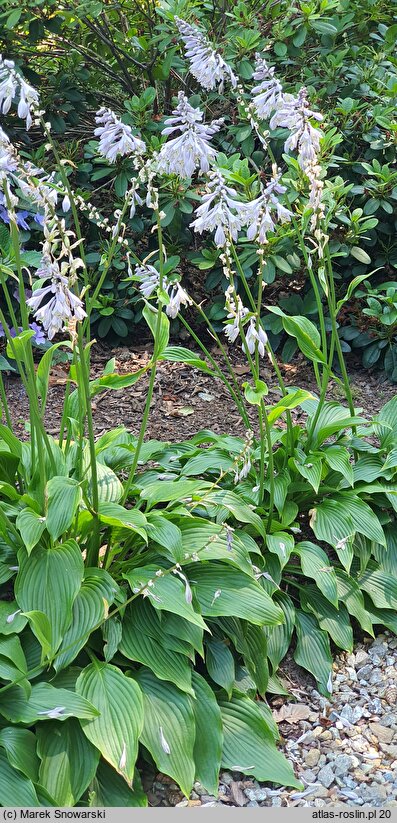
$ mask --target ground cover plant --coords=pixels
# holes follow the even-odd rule
[[[6,114],[16,103],[18,118],[41,130],[55,162],[50,172],[32,163],[2,129],[0,169],[8,236],[4,241],[8,254],[0,266],[4,303],[0,313],[8,362],[17,370],[30,402],[27,440],[14,435],[1,373],[0,476],[0,802],[4,805],[141,806],[147,802],[140,780],[148,763],[170,775],[188,796],[195,778],[216,795],[220,765],[263,780],[300,788],[292,766],[277,747],[278,733],[266,696],[285,693],[277,669],[291,646],[297,663],[313,675],[323,695],[332,695],[332,657],[335,647],[351,651],[355,628],[373,635],[377,624],[396,631],[396,584],[397,398],[390,400],[375,419],[367,420],[354,405],[337,325],[341,311],[370,273],[358,272],[337,295],[331,234],[344,182],[329,180],[321,143],[327,137],[322,114],[312,107],[306,87],[294,94],[284,91],[283,80],[258,52],[252,81],[238,73],[210,43],[203,28],[174,15],[174,38],[182,43],[192,77],[217,104],[215,117],[206,120],[196,100],[180,91],[156,147],[106,106],[96,111],[95,152],[110,166],[124,157],[130,168],[125,194],[112,222],[72,189],[37,92],[6,58],[0,65],[1,110]],[[248,429],[244,438],[202,430],[178,445],[145,439],[158,362],[179,361],[222,380]],[[130,374],[117,374],[113,358],[98,378],[90,378],[91,322],[113,261],[124,256],[126,282],[153,337],[153,353],[147,367]],[[181,280],[180,257],[166,235],[167,209],[163,185],[191,192],[190,234],[209,234],[227,286],[224,298],[225,328],[219,332]],[[266,301],[267,248],[280,225],[298,250],[310,281],[318,324]],[[148,371],[150,380],[139,436],[119,427],[94,439],[92,401],[100,392],[133,386]],[[234,95],[241,122],[270,158],[270,175],[217,148],[226,126],[220,107],[225,86]],[[285,384],[266,329],[270,318],[312,364],[317,392]],[[71,358],[61,425],[57,438],[46,432],[45,415],[51,364],[60,353]],[[94,284],[88,277],[81,218],[87,214],[106,239]],[[222,339],[242,347],[251,372],[241,392]],[[146,248],[128,242],[127,221],[143,213],[151,231]],[[25,217],[42,225],[41,248],[33,264],[24,245]],[[221,367],[190,322],[195,309],[224,355]],[[279,389],[279,401],[270,405],[261,368],[270,361]],[[188,348],[170,343],[170,321],[177,319],[192,337]],[[282,169],[269,143],[268,130],[283,129]],[[344,388],[346,403],[325,400],[331,377]],[[247,406],[257,409],[259,436],[248,427]],[[32,347],[40,332],[48,341],[38,361]],[[247,278],[244,264],[252,257],[252,276]]]

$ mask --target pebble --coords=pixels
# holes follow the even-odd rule
[[[375,735],[379,742],[388,744],[392,743],[395,734],[394,729],[388,728],[381,724],[373,722],[369,724],[370,731]]]
[[[304,756],[304,760],[306,765],[310,767],[316,766],[318,764],[320,757],[320,750],[318,749],[312,748],[307,751]]]
[[[318,779],[321,783],[321,784],[327,788],[329,788],[334,781],[335,777],[334,772],[329,764],[320,769],[318,775]]]

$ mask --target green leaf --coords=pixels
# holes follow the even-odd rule
[[[296,609],[296,625],[297,643],[294,658],[296,663],[312,673],[317,681],[320,692],[327,695],[332,692],[332,657],[327,633],[318,628],[318,624],[314,617],[310,616]]]
[[[140,669],[136,677],[143,694],[144,704],[144,724],[141,736],[141,741],[151,754],[159,771],[168,775],[176,781],[186,796],[190,794],[195,777],[194,746],[196,732],[194,715],[191,698],[171,684],[158,680],[153,673],[146,669]]]
[[[35,512],[28,508],[24,508],[18,515],[16,521],[16,525],[20,533],[28,554],[30,554],[31,550],[36,546],[39,541],[46,526],[45,518],[41,517]]]
[[[193,676],[193,683],[196,699],[192,701],[196,730],[193,755],[196,769],[195,777],[207,790],[212,795],[217,796],[219,780],[219,771],[221,762],[223,738],[222,721],[220,709],[216,701],[213,691],[203,677],[194,671]]]
[[[252,405],[260,406],[264,397],[268,395],[268,387],[264,381],[260,380],[255,380],[253,388],[248,382],[243,383],[244,393],[245,398],[248,403]]]
[[[213,484],[199,480],[187,480],[184,479],[175,481],[159,481],[151,483],[142,490],[141,497],[147,501],[150,508],[161,502],[182,501],[186,498],[190,498],[199,492],[211,488]]]
[[[124,576],[128,581],[133,592],[136,588],[140,589],[151,581],[153,585],[147,586],[147,594],[153,607],[161,611],[164,610],[179,615],[189,621],[204,629],[206,628],[205,624],[200,614],[195,612],[192,605],[186,598],[186,586],[183,581],[173,574],[168,573],[161,576],[156,576],[157,567],[154,565],[136,568]]]
[[[22,613],[17,604],[16,601],[8,601],[4,602],[0,602],[0,635],[7,635],[21,632],[26,625],[27,619]]]
[[[214,503],[228,510],[238,522],[246,523],[250,523],[261,536],[266,538],[266,531],[265,524],[261,517],[235,493],[228,490],[221,489],[205,494],[205,499],[202,501],[203,505]]]
[[[356,581],[352,578],[344,571],[340,569],[335,569],[338,587],[338,598],[343,601],[349,613],[356,618],[362,629],[374,637],[373,630],[372,620],[365,607],[363,595]]]
[[[272,425],[276,420],[280,418],[285,411],[290,410],[296,407],[312,397],[312,395],[308,392],[300,389],[289,393],[282,397],[280,401],[270,408],[267,416],[269,424]]]
[[[322,468],[323,462],[322,457],[318,457],[314,455],[309,455],[305,462],[301,463],[297,460],[293,460],[293,464],[300,475],[307,479],[314,490],[317,494],[320,485],[322,474]]]
[[[358,578],[357,583],[360,588],[368,593],[375,606],[382,609],[397,609],[397,581],[388,573],[379,568],[374,561],[369,561],[365,572]]]
[[[151,669],[159,679],[170,681],[183,691],[193,694],[191,679],[191,668],[186,657],[170,650],[167,645],[159,615],[148,602],[141,599],[129,604],[124,617],[122,639],[119,647],[121,652],[130,660],[137,661]]]
[[[18,605],[24,612],[37,611],[43,612],[50,621],[52,633],[52,653],[56,652],[72,620],[72,607],[82,582],[84,570],[83,560],[79,546],[75,541],[70,540],[62,544],[48,549],[38,546],[33,549],[31,555],[27,556],[25,550],[21,550],[18,554],[19,560],[19,570],[15,585],[15,594]]]
[[[264,629],[267,636],[267,654],[272,666],[273,673],[277,671],[280,663],[289,649],[295,624],[295,609],[291,599],[285,592],[275,592],[274,599],[283,611],[284,615],[284,622],[278,626],[270,627]]]
[[[371,263],[371,257],[362,249],[356,246],[352,246],[350,250],[351,255],[360,262],[367,265]]]
[[[273,534],[268,534],[266,540],[266,544],[269,551],[278,556],[280,563],[282,569],[288,561],[290,555],[294,548],[294,539],[290,534],[281,531]]]
[[[324,356],[320,348],[321,342],[320,334],[317,328],[308,318],[299,315],[291,317],[286,315],[281,308],[272,306],[267,306],[268,310],[282,318],[283,327],[287,334],[295,338],[302,353],[311,361],[325,363]]]
[[[161,317],[159,339],[156,341],[156,333],[158,313],[153,307],[146,303],[144,308],[142,314],[157,344],[157,355],[159,356],[163,355],[169,340],[169,321],[164,311],[161,312]]]
[[[64,477],[52,477],[48,482],[46,487],[47,507],[46,527],[53,540],[57,540],[60,536],[64,534],[71,525],[74,519],[77,509],[82,498],[82,493],[80,484],[72,478]]]
[[[147,542],[147,535],[146,531],[147,521],[145,515],[137,509],[127,509],[117,503],[107,502],[109,503],[102,502],[99,506],[99,513],[100,521],[115,528],[125,528],[137,533]]]
[[[230,699],[235,679],[235,665],[233,656],[227,644],[216,637],[206,642],[206,666],[208,673],[214,682],[222,687],[227,693]]]
[[[305,586],[300,593],[302,607],[306,611],[312,612],[318,620],[320,628],[327,632],[335,644],[341,649],[351,652],[353,648],[353,635],[348,612],[343,603],[340,603],[338,610],[325,599],[315,586]]]
[[[39,778],[40,783],[54,799],[58,806],[74,806],[88,787],[95,774],[99,759],[99,751],[88,741],[76,719],[71,718],[61,725],[54,721],[41,725],[37,730],[38,742],[38,754],[41,760]]]
[[[39,763],[39,759],[36,752],[36,739],[34,734],[30,730],[18,728],[13,726],[1,728],[0,735],[0,745],[5,751],[10,765],[17,769],[34,782],[38,782]]]
[[[183,347],[171,346],[167,346],[162,352],[160,359],[172,362],[180,362],[185,363],[207,374],[213,375],[213,371],[208,366],[205,361],[197,357],[194,353]]]
[[[298,544],[295,548],[294,552],[300,556],[302,570],[306,577],[313,578],[320,590],[329,601],[337,608],[338,606],[337,583],[335,572],[326,553],[320,547],[309,541],[305,541]]]
[[[33,685],[31,693],[27,700],[21,689],[15,686],[0,695],[0,713],[12,722],[21,723],[31,725],[39,721],[46,721],[54,719],[63,721],[70,717],[77,717],[83,719],[90,719],[98,715],[97,709],[87,700],[70,690],[62,688],[57,688],[46,682],[41,682]]]
[[[337,445],[326,446],[324,452],[325,460],[332,470],[340,473],[346,480],[350,486],[353,486],[354,480],[353,467],[350,461],[350,454],[347,448]]]
[[[6,807],[38,807],[40,804],[32,781],[12,766],[8,760],[5,752],[0,749],[0,805]]]
[[[269,728],[261,711],[253,700],[243,696],[236,696],[231,701],[225,702],[221,701],[220,706],[222,714],[224,737],[222,764],[225,768],[254,776],[257,780],[274,782],[278,784],[291,786],[299,789],[303,786],[295,777],[291,766],[284,756],[276,747],[272,733]]]
[[[190,567],[192,587],[204,616],[213,617],[225,615],[229,616],[240,617],[258,625],[273,625],[283,621],[283,614],[256,580],[230,566],[220,563],[213,563],[208,565]]]
[[[68,630],[65,634],[54,663],[55,670],[59,671],[73,661],[79,652],[85,645],[92,631],[107,617],[109,605],[113,603],[118,587],[109,574],[103,569],[86,569],[82,585],[73,603],[72,621]]]
[[[132,781],[138,750],[138,740],[143,724],[143,706],[142,695],[135,681],[129,678],[118,668],[109,664],[96,661],[83,670],[76,683],[77,692],[95,705],[100,710],[100,716],[82,724],[84,734],[101,752],[104,758],[128,781]]]
[[[90,805],[94,807],[109,807],[113,808],[132,807],[147,807],[147,798],[138,782],[136,773],[135,773],[132,789],[126,782],[109,764],[101,759],[93,783],[93,796]]]
[[[41,645],[42,650],[41,663],[50,658],[51,657],[52,643],[52,631],[50,622],[46,614],[40,611],[33,611],[25,612],[24,615],[29,621],[33,633]]]

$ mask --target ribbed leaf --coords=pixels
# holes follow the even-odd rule
[[[93,788],[94,794],[91,802],[91,806],[96,807],[109,807],[113,808],[130,807],[147,807],[147,798],[142,789],[135,773],[132,789],[126,782],[109,764],[101,759],[93,783]]]
[[[337,569],[335,571],[337,579],[338,593],[338,598],[343,601],[349,613],[357,619],[362,629],[373,637],[373,631],[372,620],[365,607],[363,595],[356,581],[352,578],[343,570]]]
[[[247,697],[235,696],[232,701],[220,702],[223,723],[224,739],[222,759],[222,765],[230,770],[252,775],[258,780],[273,782],[298,788],[302,786],[295,777],[291,765],[277,748],[275,744],[273,735],[266,722],[262,713],[255,703]]]
[[[22,613],[15,600],[13,601],[6,601],[0,602],[0,635],[7,635],[21,632],[26,625],[27,619]]]
[[[182,362],[187,364],[208,374],[214,374],[203,360],[197,357],[194,353],[183,347],[171,346],[167,346],[163,351],[160,359],[175,362]]]
[[[365,572],[358,578],[357,583],[360,588],[368,593],[375,606],[382,609],[397,609],[397,581],[386,572],[379,568],[375,562],[369,561]]]
[[[0,695],[0,711],[9,721],[31,725],[39,721],[46,721],[54,719],[58,721],[64,721],[70,717],[77,717],[81,719],[90,719],[98,716],[98,710],[87,700],[70,690],[63,688],[57,688],[47,682],[40,682],[32,686],[30,697],[26,698],[22,690],[15,686]]]
[[[118,587],[109,574],[103,569],[87,569],[81,588],[77,595],[73,604],[73,613],[71,626],[65,634],[53,667],[58,671],[74,660],[80,650],[86,643],[91,632],[107,615],[109,606],[113,603]]]
[[[276,592],[274,596],[274,600],[284,613],[284,621],[281,625],[265,628],[267,636],[267,654],[272,666],[274,672],[276,672],[282,659],[283,659],[289,648],[295,623],[295,611],[293,603],[289,596],[283,592]]]
[[[309,541],[299,542],[294,550],[300,557],[302,570],[306,576],[315,580],[318,587],[327,599],[337,607],[338,606],[337,583],[335,572],[329,561],[328,557],[324,551],[320,547]]]
[[[19,570],[15,585],[15,596],[19,606],[24,611],[40,611],[46,614],[51,624],[52,634],[52,653],[56,652],[72,619],[72,606],[80,588],[83,577],[84,567],[80,549],[75,541],[70,540],[60,545],[46,549],[37,545],[28,557],[24,550],[19,551]]]
[[[311,516],[310,525],[317,539],[333,545],[348,538],[353,536],[356,530],[351,515],[347,506],[342,506],[334,499],[326,499],[310,512]]]
[[[144,724],[141,736],[141,741],[151,754],[159,771],[169,775],[177,782],[186,796],[190,794],[193,785],[195,774],[195,768],[193,750],[196,732],[195,727],[195,721],[191,698],[171,684],[158,680],[153,673],[146,669],[141,669],[136,677],[144,696]]]
[[[41,805],[39,801],[32,781],[19,771],[12,767],[8,760],[5,752],[0,747],[0,805],[6,807],[38,807]]]
[[[295,467],[299,474],[307,480],[317,494],[321,480],[323,462],[322,458],[310,455],[304,463],[300,463],[296,460],[293,461]]]
[[[147,535],[150,539],[166,549],[170,558],[176,562],[182,562],[183,558],[183,554],[181,534],[180,528],[165,517],[155,512],[148,514],[146,529]]]
[[[200,605],[203,615],[214,617],[223,615],[237,616],[259,625],[272,625],[282,622],[284,615],[256,580],[224,564],[218,563],[213,563],[206,566],[197,564],[193,567],[188,567],[195,595]]]
[[[310,616],[296,609],[296,623],[297,643],[294,658],[299,665],[311,672],[317,681],[319,689],[323,694],[329,694],[332,690],[331,686],[332,670],[332,656],[330,650],[328,635],[323,631],[318,628],[318,624],[314,617]]]
[[[252,566],[247,548],[240,538],[238,530],[228,532],[225,526],[207,521],[202,518],[188,518],[185,523],[182,520],[181,527],[183,552],[191,557],[192,553],[199,553],[200,561],[207,560],[223,560],[237,567],[248,574],[252,573]],[[183,559],[182,564],[190,561]]]
[[[24,508],[18,515],[16,521],[16,525],[21,535],[23,542],[29,555],[33,547],[39,542],[39,541],[43,532],[46,527],[45,519],[29,508]]]
[[[191,667],[187,657],[170,650],[163,642],[164,632],[158,614],[149,603],[141,599],[131,603],[127,608],[123,621],[123,628],[122,639],[119,647],[121,652],[130,660],[137,661],[150,668],[159,679],[171,681],[183,691],[193,694],[191,679]]]
[[[39,778],[39,782],[49,793],[59,806],[74,806],[80,798],[93,778],[98,764],[99,752],[86,738],[78,721],[72,718],[60,725],[56,722],[51,722],[40,726],[37,731],[38,739],[38,753],[41,760]]]
[[[206,627],[201,615],[195,612],[186,595],[186,587],[182,580],[171,573],[165,574],[162,576],[156,576],[157,567],[154,565],[136,568],[124,576],[127,579],[132,590],[136,589],[140,589],[152,580],[152,585],[148,586],[147,590],[151,603],[154,608],[171,612],[180,616],[204,629]]]
[[[39,761],[36,751],[36,739],[34,734],[30,730],[10,726],[1,729],[0,734],[0,746],[6,753],[10,765],[17,769],[34,782],[38,781]]]
[[[244,502],[237,494],[228,490],[220,489],[206,494],[203,501],[203,505],[214,503],[228,510],[238,522],[251,524],[259,534],[266,538],[266,532],[265,523],[258,514],[251,509],[249,505]]]
[[[58,477],[52,477],[48,482],[46,488],[47,506],[46,527],[53,540],[56,540],[68,530],[74,519],[77,509],[82,498],[82,492],[80,484],[72,478],[60,476]]]
[[[344,650],[351,652],[353,647],[353,635],[348,612],[343,603],[340,603],[338,611],[328,600],[327,601],[315,586],[305,586],[300,593],[301,604],[305,611],[312,612],[318,620],[320,628],[327,632],[336,645]]]
[[[206,641],[206,665],[208,673],[214,682],[224,688],[230,698],[231,696],[235,679],[235,665],[233,656],[228,646],[223,642],[216,638]]]
[[[95,705],[100,712],[100,716],[88,722],[81,723],[83,730],[88,739],[100,750],[104,758],[128,781],[132,781],[138,749],[138,740],[143,724],[143,704],[141,692],[135,681],[129,678],[118,668],[110,664],[95,662],[84,669],[78,679],[76,685],[77,692]]]
[[[330,445],[324,451],[325,459],[331,469],[342,474],[350,486],[353,486],[354,478],[353,471],[353,467],[350,461],[350,454],[347,448],[337,445]]]
[[[146,530],[147,520],[143,513],[136,509],[126,509],[122,506],[115,503],[106,503],[102,502],[99,506],[99,514],[101,522],[116,528],[125,528],[137,533],[147,542],[147,535]]]
[[[280,531],[273,534],[268,534],[266,540],[266,544],[270,552],[271,552],[277,555],[279,559],[281,568],[285,566],[294,547],[294,538],[288,533]]]
[[[193,677],[193,683],[196,699],[192,702],[195,720],[196,730],[194,749],[194,759],[196,770],[195,777],[207,790],[212,795],[216,795],[218,790],[219,774],[222,752],[223,736],[221,712],[211,688],[205,680],[195,671]]]
[[[183,480],[172,481],[168,480],[153,482],[142,489],[141,497],[146,500],[150,508],[160,502],[170,502],[187,498],[191,498],[193,494],[197,494],[200,491],[204,491],[212,487],[211,483],[200,480]]]

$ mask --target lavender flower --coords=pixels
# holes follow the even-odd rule
[[[226,324],[224,331],[228,339],[229,343],[234,343],[239,334],[241,324],[246,316],[250,312],[247,308],[243,306],[241,299],[238,295],[236,295],[232,286],[229,286],[225,293],[226,300],[225,305],[228,313],[227,315],[228,321]]]
[[[247,237],[249,241],[255,239],[261,244],[267,244],[267,233],[275,231],[275,222],[277,219],[281,223],[289,222],[293,213],[280,203],[277,196],[285,192],[286,188],[279,183],[280,175],[274,167],[272,179],[264,189],[259,197],[247,204],[248,216],[248,224]]]
[[[231,239],[237,241],[238,233],[247,222],[247,205],[237,200],[237,192],[226,184],[224,177],[218,168],[209,173],[209,182],[207,188],[207,193],[203,196],[201,205],[196,209],[196,218],[190,225],[200,234],[204,231],[215,231],[214,242],[219,247],[224,247]]]
[[[111,163],[115,162],[118,155],[122,156],[132,154],[142,154],[146,147],[144,142],[139,138],[133,135],[131,127],[123,123],[112,110],[102,107],[96,114],[96,122],[100,125],[95,129],[94,133],[99,139],[99,153],[103,156]]]
[[[218,85],[219,91],[222,92],[225,81],[229,81],[234,89],[237,85],[237,79],[230,66],[226,63],[218,52],[214,50],[206,36],[197,27],[186,22],[178,17],[174,17],[175,21],[182,40],[185,44],[185,55],[190,63],[190,72],[200,84],[207,90],[212,90]]]
[[[72,320],[76,322],[81,321],[86,316],[81,299],[71,291],[71,285],[75,278],[77,268],[83,265],[81,260],[75,259],[73,268],[70,261],[63,261],[60,265],[58,260],[52,254],[45,250],[42,257],[41,266],[37,271],[38,277],[44,280],[50,280],[49,285],[34,290],[32,296],[26,301],[36,320],[41,323],[50,341],[58,332],[64,329],[65,325]],[[46,242],[43,248],[46,249]]]
[[[298,149],[298,162],[304,173],[310,164],[316,161],[320,147],[321,131],[311,126],[310,119],[322,121],[322,115],[311,110],[308,106],[306,89],[302,87],[297,97],[287,94],[282,96],[270,121],[270,129],[280,127],[289,129],[291,133],[285,142],[284,147],[285,152]]]
[[[162,286],[169,299],[165,309],[166,315],[175,320],[180,310],[182,304],[185,306],[192,303],[187,293],[178,282],[169,282],[167,278],[163,276]],[[159,273],[155,267],[151,265],[146,264],[135,267],[135,276],[141,281],[139,288],[143,296],[147,299],[157,290],[160,284],[160,278]]]
[[[157,171],[169,174],[175,174],[182,178],[191,177],[198,166],[202,172],[208,172],[211,160],[215,157],[216,151],[209,143],[210,138],[217,133],[224,122],[223,118],[206,125],[202,122],[204,116],[200,109],[192,108],[183,92],[179,92],[178,99],[178,104],[171,117],[165,121],[165,127],[162,131],[162,135],[169,135],[179,130],[179,135],[163,145],[157,158]]]
[[[15,63],[11,60],[4,60],[0,55],[0,111],[4,114],[8,113],[15,98],[19,96],[18,109],[18,116],[22,119],[26,120],[26,128],[28,131],[32,124],[32,114],[34,109],[38,107],[39,99],[38,93],[33,87],[28,84],[20,74],[15,71]]]
[[[252,90],[252,104],[256,112],[260,119],[269,119],[270,115],[278,106],[282,93],[282,85],[274,75],[275,69],[268,66],[265,60],[258,52],[256,55],[256,67],[253,75],[253,79],[260,82]]]

